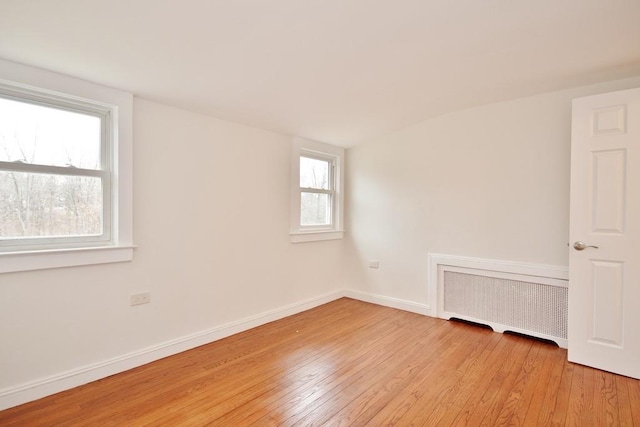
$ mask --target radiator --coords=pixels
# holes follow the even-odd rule
[[[438,317],[447,319],[456,318],[488,325],[495,331],[500,332],[510,331],[556,342],[560,347],[567,348],[568,296],[568,282],[563,273],[559,275],[545,267],[533,268],[530,264],[519,270],[518,264],[494,261],[483,264],[481,259],[469,263],[467,258],[462,258],[468,262],[458,262],[437,263],[437,281]],[[501,269],[500,265],[507,266]]]

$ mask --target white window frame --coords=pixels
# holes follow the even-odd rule
[[[291,185],[291,218],[290,241],[294,243],[340,239],[344,238],[343,221],[343,200],[344,148],[296,137],[293,139]],[[301,214],[300,209],[302,192],[330,194],[331,198],[331,221],[330,225],[312,226],[305,226],[301,224]],[[328,161],[330,165],[329,190],[313,189],[300,187],[300,157],[305,157]]]
[[[113,144],[111,118],[115,112],[112,107],[75,100],[69,100],[49,94],[42,94],[30,89],[20,88],[0,82],[0,98],[41,106],[53,108],[57,110],[74,112],[99,118],[101,122],[100,137],[100,164],[99,169],[85,169],[74,167],[65,167],[46,165],[0,161],[0,170],[17,172],[66,176],[75,176],[99,178],[101,182],[103,204],[102,209],[102,234],[95,236],[34,237],[30,238],[13,238],[9,240],[0,240],[0,252],[8,252],[35,249],[56,249],[66,247],[105,245],[111,240],[111,185],[112,163],[111,148]]]
[[[101,154],[101,166],[99,170],[91,170],[39,165],[2,163],[2,169],[26,172],[100,177],[103,183],[104,233],[100,236],[85,236],[70,238],[38,239],[38,244],[23,244],[20,239],[0,245],[0,273],[126,261],[133,259],[132,222],[132,120],[133,98],[130,94],[66,76],[6,61],[0,59],[0,91],[5,98],[98,116],[103,119]]]

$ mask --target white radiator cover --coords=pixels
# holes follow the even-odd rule
[[[445,256],[439,255],[437,259],[431,258],[430,268],[435,272],[431,275],[437,282],[437,316],[445,319],[456,318],[489,325],[497,332],[511,331],[554,341],[561,347],[567,348],[568,296],[568,287],[567,272],[563,268],[514,263],[501,261]]]

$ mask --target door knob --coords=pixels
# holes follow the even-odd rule
[[[575,249],[581,251],[587,248],[593,248],[598,249],[598,246],[590,245],[586,245],[584,242],[580,241],[576,241],[573,246],[574,248]]]

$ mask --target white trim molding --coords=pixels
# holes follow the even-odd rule
[[[16,272],[22,271],[88,265],[130,261],[133,257],[133,252],[136,246],[103,246],[99,247],[76,248],[19,252],[2,253],[0,256],[0,273]]]
[[[414,313],[425,315],[429,315],[431,308],[428,304],[419,303],[403,299],[361,291],[353,290],[344,290],[344,296],[350,298],[374,304],[397,309]]]
[[[344,297],[424,315],[429,313],[430,306],[407,300],[356,290],[343,289],[334,291],[238,320],[129,353],[107,360],[43,378],[27,383],[0,390],[0,410],[2,410],[44,397],[141,366],[163,358],[183,352],[224,338],[316,307]]]
[[[437,309],[438,293],[437,295],[438,279],[438,269],[439,265],[470,268],[480,270],[508,273],[545,278],[554,278],[562,280],[568,280],[569,274],[568,267],[544,265],[498,260],[440,254],[428,253],[428,285],[427,287],[428,301],[431,308],[429,315],[434,317],[438,317]]]
[[[294,137],[292,143],[291,168],[291,181],[290,186],[291,196],[290,219],[290,243],[297,243],[340,239],[344,237],[343,223],[344,201],[344,152],[343,148],[298,137]],[[321,158],[331,159],[332,167],[330,182],[331,197],[331,224],[326,226],[312,227],[302,226],[300,217],[301,191],[307,191],[300,188],[300,159],[305,153],[311,156],[323,156]]]
[[[28,383],[0,390],[0,411],[9,408],[72,388],[141,366],[148,363],[198,347],[276,320],[302,312],[345,296],[344,291],[333,291],[326,294],[281,307],[202,331],[142,349],[107,360],[36,380]]]
[[[563,348],[567,348],[568,342],[566,338],[566,308],[561,301],[566,302],[566,290],[569,286],[568,277],[568,267],[554,266],[436,254],[429,254],[428,279],[428,297],[431,304],[431,316],[447,319],[452,317],[487,324],[496,332],[511,331],[553,341]],[[446,272],[479,277],[486,279],[491,278],[493,284],[505,280],[516,281],[523,284],[517,292],[509,293],[513,286],[502,288],[501,297],[492,294],[493,310],[506,300],[506,304],[520,304],[521,311],[514,312],[500,308],[502,315],[497,317],[487,306],[485,311],[479,309],[472,303],[460,303],[465,298],[458,296],[458,307],[449,311],[445,307],[444,277]],[[478,292],[488,292],[479,294],[482,299],[493,291],[490,285],[487,291],[481,291],[484,287],[478,283]],[[536,301],[528,300],[532,291],[531,287],[535,287],[538,297]],[[530,318],[538,318],[542,315],[549,323],[532,322]],[[544,300],[540,299],[541,289],[546,289]],[[548,310],[554,311],[552,315]]]
[[[316,241],[329,240],[342,239],[344,236],[344,230],[336,230],[334,231],[320,231],[310,232],[290,233],[290,241],[293,243],[298,243]]]
[[[132,194],[133,182],[133,94],[52,72],[0,59],[0,84],[5,92],[10,89],[25,96],[37,96],[44,99],[53,99],[66,104],[91,106],[109,111],[111,126],[105,132],[113,132],[110,136],[110,144],[103,144],[103,151],[109,151],[110,179],[105,181],[110,188],[108,204],[111,218],[109,240],[102,242],[92,240],[58,245],[3,247],[0,253],[0,273],[115,262],[131,261],[133,256],[133,198]]]

